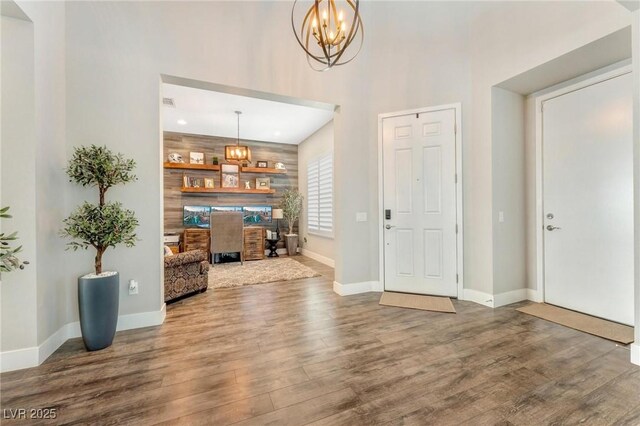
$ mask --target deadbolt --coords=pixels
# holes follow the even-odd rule
[[[549,213],[546,215],[547,219],[553,219],[554,217],[555,216],[551,213]]]

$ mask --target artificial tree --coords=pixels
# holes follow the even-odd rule
[[[298,243],[298,235],[293,233],[293,229],[295,222],[299,219],[303,206],[303,195],[294,189],[287,189],[283,192],[280,207],[283,211],[283,217],[287,222],[289,229],[289,233],[285,236],[288,253],[291,257],[297,253]]]
[[[135,245],[136,239],[135,231],[138,222],[133,211],[124,209],[120,202],[106,202],[106,192],[115,185],[133,181],[137,178],[132,172],[136,163],[130,159],[125,159],[122,154],[114,154],[108,148],[94,145],[88,147],[77,147],[66,170],[71,180],[85,187],[96,187],[98,191],[98,204],[85,202],[74,211],[64,222],[63,236],[71,238],[68,247],[74,250],[92,248],[96,249],[95,264],[95,274],[88,274],[78,278],[78,301],[81,331],[86,348],[91,351],[105,348],[112,344],[117,326],[119,307],[119,272],[102,272],[102,258],[107,248],[122,244],[129,247]]]
[[[29,262],[20,260],[16,255],[22,250],[22,246],[14,247],[11,244],[18,239],[17,232],[14,232],[10,234],[0,233],[0,273],[12,271],[16,269],[23,269]],[[5,207],[0,209],[0,219],[5,219],[13,217],[8,212],[10,207]]]
[[[135,161],[131,159],[125,159],[121,153],[115,154],[106,147],[92,145],[88,147],[77,147],[66,170],[71,181],[86,187],[98,187],[99,201],[97,205],[86,201],[74,211],[64,222],[65,226],[62,232],[63,236],[68,237],[74,240],[68,243],[68,247],[74,250],[85,249],[92,247],[96,250],[95,263],[95,275],[102,275],[102,259],[105,251],[110,247],[114,247],[119,244],[123,244],[128,247],[135,246],[136,236],[135,230],[138,225],[138,221],[133,211],[124,209],[120,202],[107,202],[105,198],[107,191],[115,185],[127,183],[138,179],[132,172],[135,167]]]

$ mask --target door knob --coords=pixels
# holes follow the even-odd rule
[[[394,227],[394,226],[388,224],[384,227],[388,230]]]
[[[557,229],[561,229],[560,227],[556,227],[552,225],[547,225],[546,228],[548,231],[553,231]]]

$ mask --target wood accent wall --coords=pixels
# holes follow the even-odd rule
[[[282,191],[287,188],[298,188],[298,145],[280,144],[256,141],[240,140],[251,149],[252,159],[250,166],[255,166],[257,161],[268,161],[269,167],[273,167],[273,162],[282,162],[287,170],[287,174],[240,173],[241,188],[244,188],[246,179],[251,181],[251,187],[255,189],[255,178],[262,177],[271,177],[271,188],[276,190],[275,194],[190,194],[181,192],[183,174],[196,177],[214,177],[216,186],[219,187],[219,172],[190,170],[164,169],[164,232],[181,232],[185,229],[182,224],[183,205],[206,205],[237,206],[270,205],[276,208],[280,203]],[[189,163],[189,152],[203,152],[205,156],[205,164],[212,164],[213,157],[218,157],[220,163],[224,162],[224,146],[237,143],[235,139],[209,136],[164,132],[164,152],[163,161],[167,161],[168,155],[174,152],[181,154],[185,162]],[[282,219],[280,225],[281,231],[287,225]],[[275,219],[271,229],[275,229]]]

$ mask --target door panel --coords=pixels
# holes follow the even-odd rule
[[[449,296],[457,296],[456,269],[456,205],[455,168],[455,109],[438,111],[383,119],[384,209],[391,209],[391,219],[384,221],[385,290]]]
[[[633,174],[632,129],[632,74],[627,74],[543,102],[543,154],[545,302],[630,325],[634,323],[633,302]]]

